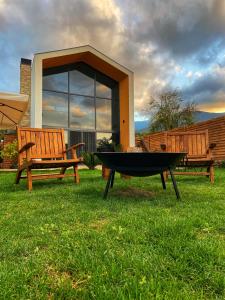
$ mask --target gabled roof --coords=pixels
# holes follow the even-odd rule
[[[113,79],[119,81],[128,76],[132,76],[134,73],[127,68],[123,66],[89,45],[77,47],[72,48],[53,51],[40,53],[35,54],[34,60],[42,60],[43,69],[69,64],[77,62],[84,62],[89,65],[103,73],[109,76]]]

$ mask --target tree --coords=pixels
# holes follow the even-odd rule
[[[176,90],[172,91],[168,91],[161,94],[158,99],[152,97],[150,102],[148,111],[153,112],[153,116],[150,125],[150,131],[152,132],[168,130],[179,127],[190,125],[194,123],[194,119],[195,105],[194,103],[184,103],[180,92]]]

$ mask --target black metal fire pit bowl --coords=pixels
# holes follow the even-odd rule
[[[169,171],[177,199],[180,199],[180,195],[173,172],[173,170],[179,162],[187,154],[182,152],[177,153],[161,152],[150,152],[152,153],[140,152],[96,152],[95,154],[102,162],[107,168],[111,169],[104,193],[103,198],[106,199],[108,194],[109,187],[113,187],[115,171],[125,175],[141,177],[150,176],[160,174],[162,183],[163,189],[166,189],[166,186],[163,174],[164,171]]]

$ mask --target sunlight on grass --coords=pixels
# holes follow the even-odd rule
[[[182,201],[177,201],[170,179],[166,191],[162,190],[160,176],[122,180],[117,174],[114,186],[107,200],[101,199],[106,182],[101,179],[101,171],[80,170],[81,183],[76,186],[70,178],[62,181],[52,180],[35,182],[31,193],[27,191],[25,181],[20,185],[13,185],[15,174],[0,174],[0,294],[0,299],[225,299],[225,294],[225,183],[225,170],[216,170],[216,182],[212,186],[206,177],[178,177],[177,181],[182,197]]]

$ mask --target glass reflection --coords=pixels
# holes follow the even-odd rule
[[[70,93],[79,94],[79,95],[94,96],[94,79],[82,73],[77,70],[74,70],[70,72]]]
[[[96,128],[97,130],[106,131],[111,131],[112,129],[112,113],[111,104],[111,100],[101,99],[96,99]]]
[[[112,134],[113,133],[109,133],[97,132],[96,134],[97,142],[102,139],[105,138],[109,140],[110,138],[111,140]]]
[[[84,96],[79,96],[71,95],[70,98],[70,127],[74,129],[95,129],[95,113],[94,98],[92,98]]]
[[[68,125],[68,95],[60,93],[43,91],[42,113],[42,120],[43,126],[54,127],[67,127]]]
[[[96,96],[98,97],[111,99],[112,97],[112,89],[103,84],[100,84],[102,83],[96,81]]]
[[[65,73],[61,73],[44,76],[43,77],[43,88],[44,90],[59,91],[64,92],[68,92],[68,74],[67,72]]]

